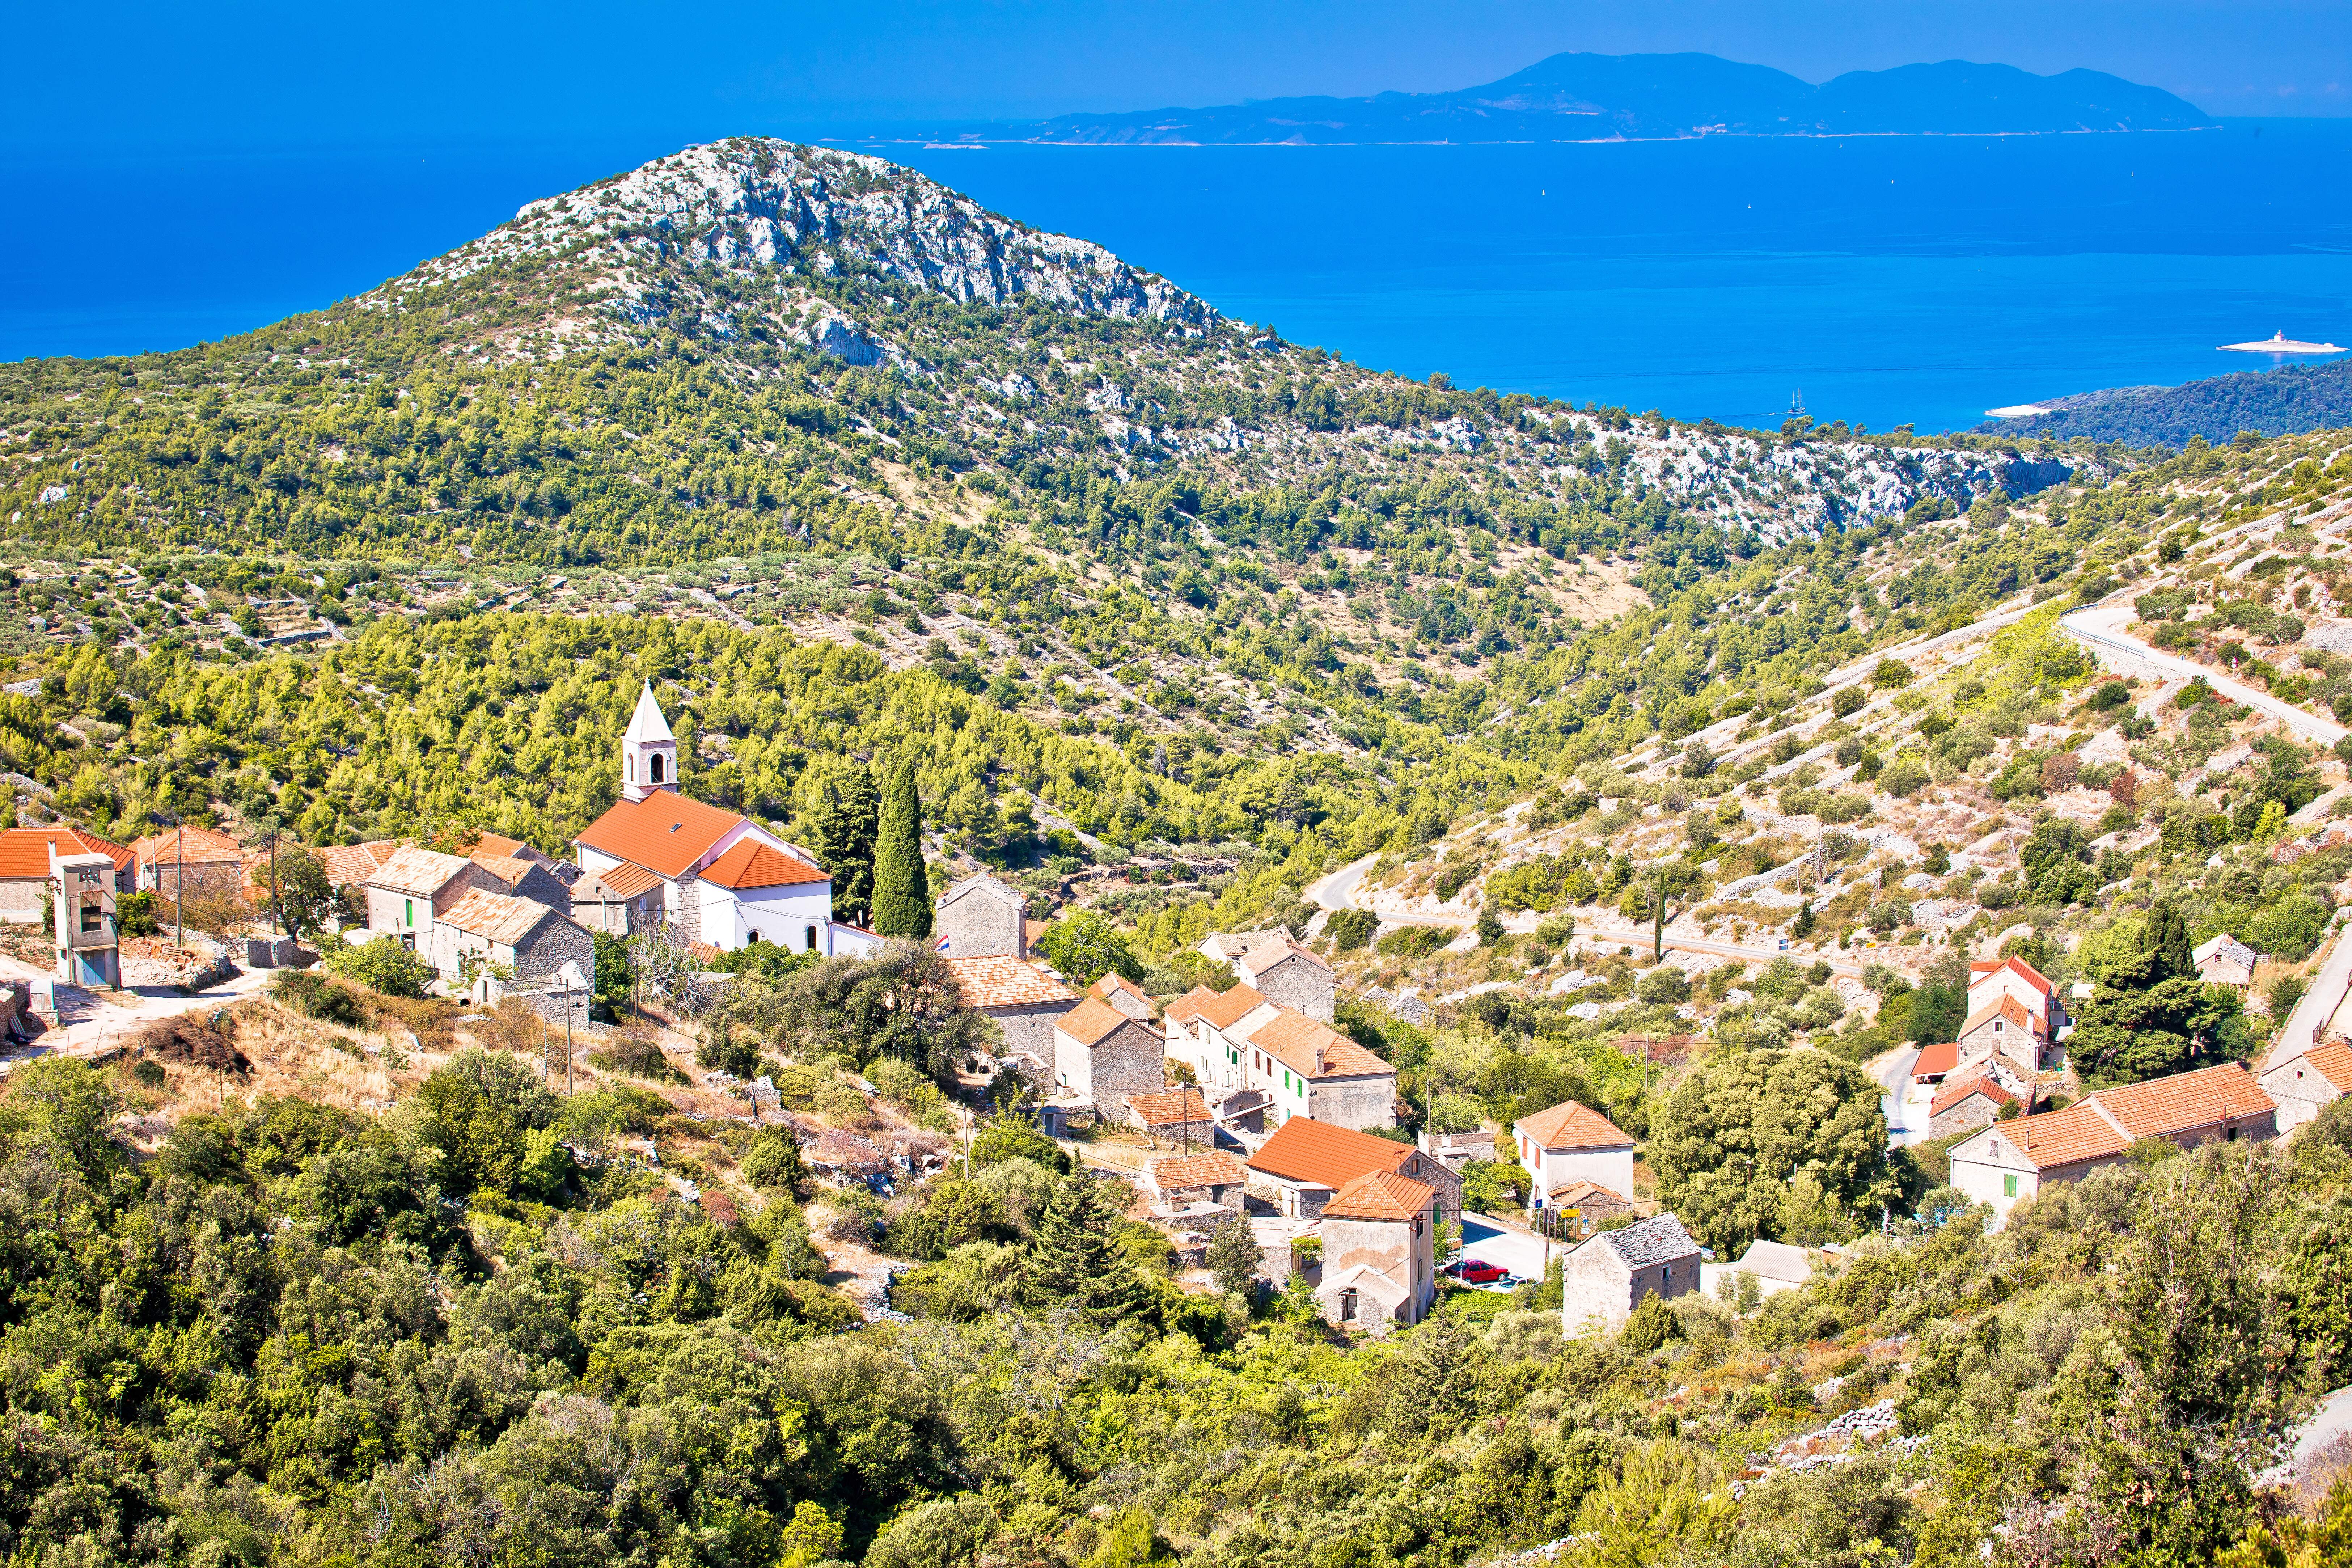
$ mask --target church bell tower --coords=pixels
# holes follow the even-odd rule
[[[657,791],[677,789],[677,742],[647,681],[644,687],[622,743],[622,799],[632,802],[641,801]]]

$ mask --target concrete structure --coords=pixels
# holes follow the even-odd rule
[[[1157,1139],[1198,1149],[1215,1148],[1215,1121],[1197,1087],[1179,1083],[1154,1093],[1131,1095],[1127,1098],[1125,1112],[1128,1124]]]
[[[1634,1140],[1598,1112],[1570,1100],[1516,1121],[1512,1133],[1520,1163],[1531,1173],[1530,1211],[1553,1205],[1552,1193],[1582,1183],[1624,1196],[1632,1194]]]
[[[597,875],[583,875],[570,887],[569,909],[573,921],[587,930],[624,939],[656,926],[666,921],[665,884],[658,875],[640,866],[622,865]]]
[[[593,937],[566,915],[538,902],[476,889],[435,917],[427,956],[452,991],[469,988],[477,992],[493,966],[508,972],[515,982],[527,984],[553,976],[568,960],[583,976],[594,975]]]
[[[61,842],[49,847],[49,879],[55,890],[52,933],[56,952],[55,979],[76,985],[118,990],[121,979],[116,925],[117,861],[101,851],[68,851]]]
[[[2100,1091],[2063,1110],[1997,1122],[1950,1148],[1950,1184],[2002,1216],[2052,1184],[2074,1180],[2123,1159],[2133,1142],[2161,1137],[2185,1149],[2217,1141],[2267,1140],[2275,1133],[2276,1107],[2242,1064],[2229,1064]]]
[[[130,847],[137,862],[136,884],[140,890],[159,892],[170,897],[206,898],[235,897],[246,884],[245,852],[235,837],[205,827],[192,826],[167,829],[135,841]]]
[[[1166,1014],[1168,1056],[1192,1069],[1212,1105],[1224,1114],[1245,1103],[1276,1122],[1298,1114],[1337,1126],[1389,1128],[1394,1126],[1395,1068],[1373,1053],[1307,1016],[1279,1005],[1250,986],[1237,984],[1222,994],[1202,986],[1170,1005]]]
[[[1211,933],[1197,948],[1203,956],[1230,964],[1240,980],[1276,1004],[1328,1024],[1335,1017],[1336,990],[1334,972],[1325,960],[1296,942],[1285,930],[1277,930],[1240,933]]]
[[[2194,950],[2193,956],[2200,978],[2206,983],[2230,985],[2242,993],[2252,987],[2256,968],[2263,960],[2263,955],[2227,933],[2216,935]]]
[[[1322,1209],[1320,1228],[1323,1250],[1320,1278],[1313,1291],[1327,1321],[1381,1335],[1395,1325],[1419,1322],[1435,1302],[1435,1194],[1431,1186],[1393,1172],[1379,1171],[1359,1175],[1339,1189]]]
[[[1759,1295],[1766,1297],[1801,1287],[1833,1270],[1840,1255],[1829,1248],[1810,1248],[1776,1241],[1757,1239],[1737,1261],[1702,1262],[1701,1287],[1713,1294],[1727,1286],[1737,1292],[1743,1279],[1752,1282]]]
[[[879,937],[831,918],[831,875],[778,836],[739,814],[681,795],[677,785],[677,743],[648,684],[642,691],[621,747],[621,799],[573,840],[582,878],[606,879],[622,867],[636,867],[661,879],[663,915],[688,942],[728,952],[759,941],[793,952],[861,954],[879,948]]]
[[[941,954],[959,959],[999,956],[1025,959],[1029,951],[1026,896],[998,879],[982,874],[963,879],[949,887],[935,903],[933,917],[933,944]]]
[[[1164,1044],[1157,1026],[1129,1017],[1097,997],[1083,997],[1054,1021],[1052,1041],[1056,1098],[1092,1104],[1098,1117],[1124,1117],[1130,1098],[1157,1096],[1166,1086]]]
[[[1246,1161],[1253,1188],[1288,1219],[1318,1218],[1332,1195],[1358,1177],[1372,1172],[1393,1172],[1429,1187],[1434,1195],[1433,1215],[1440,1225],[1460,1220],[1462,1177],[1417,1147],[1334,1126],[1306,1117],[1294,1117],[1283,1122]]]
[[[1497,1133],[1494,1128],[1484,1128],[1474,1131],[1442,1133],[1423,1132],[1419,1137],[1420,1147],[1458,1175],[1469,1162],[1487,1163],[1493,1161]]]
[[[1987,1071],[1943,1085],[1929,1102],[1929,1137],[1938,1139],[1989,1125],[2000,1119],[2005,1109],[2029,1106],[2032,1089],[2028,1084],[2024,1099],[2010,1091],[1994,1073]]]
[[[468,859],[410,845],[398,847],[364,883],[367,930],[374,937],[392,937],[429,958],[434,921],[471,890],[500,891],[497,879]]]
[[[41,827],[19,827],[0,831],[0,921],[39,924],[45,900],[51,889],[53,850],[67,855],[106,854],[114,868],[113,887],[118,893],[135,890],[135,858],[131,850],[87,831],[61,826]]]
[[[1005,1044],[1004,1055],[1025,1052],[1049,1069],[1055,1062],[1054,1026],[1058,1019],[1077,1006],[1082,998],[1043,967],[1016,956],[949,958],[946,962],[965,1005],[995,1020]]]
[[[1700,1249],[1672,1214],[1662,1214],[1620,1229],[1598,1233],[1569,1253],[1563,1262],[1563,1327],[1571,1335],[1597,1329],[1612,1331],[1621,1328],[1644,1297],[1654,1294],[1667,1301],[1700,1289]]]
[[[2260,1074],[2260,1086],[2277,1106],[2276,1128],[2282,1136],[2316,1118],[2325,1107],[2352,1091],[2352,1047],[2338,1040],[2320,1044],[2303,1055],[2279,1064]]]

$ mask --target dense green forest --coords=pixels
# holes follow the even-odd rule
[[[1975,427],[1979,434],[2018,438],[2025,435],[2122,442],[2136,447],[2181,447],[2192,439],[2221,444],[2243,430],[2275,437],[2352,426],[2352,362],[2340,358],[2318,363],[2286,364],[2268,371],[2233,374],[2171,386],[2130,387],[2073,395],[2045,402],[2046,413],[2009,420],[1991,421]]]

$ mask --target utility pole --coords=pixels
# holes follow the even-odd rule
[[[1654,963],[1663,962],[1663,932],[1665,921],[1665,909],[1666,892],[1663,869],[1654,872]]]
[[[175,851],[175,908],[177,925],[176,946],[184,950],[184,823],[177,823],[176,827],[177,847]]]

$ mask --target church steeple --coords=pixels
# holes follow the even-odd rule
[[[622,799],[639,802],[656,791],[677,789],[677,742],[647,681],[643,688],[628,728],[622,741]]]

